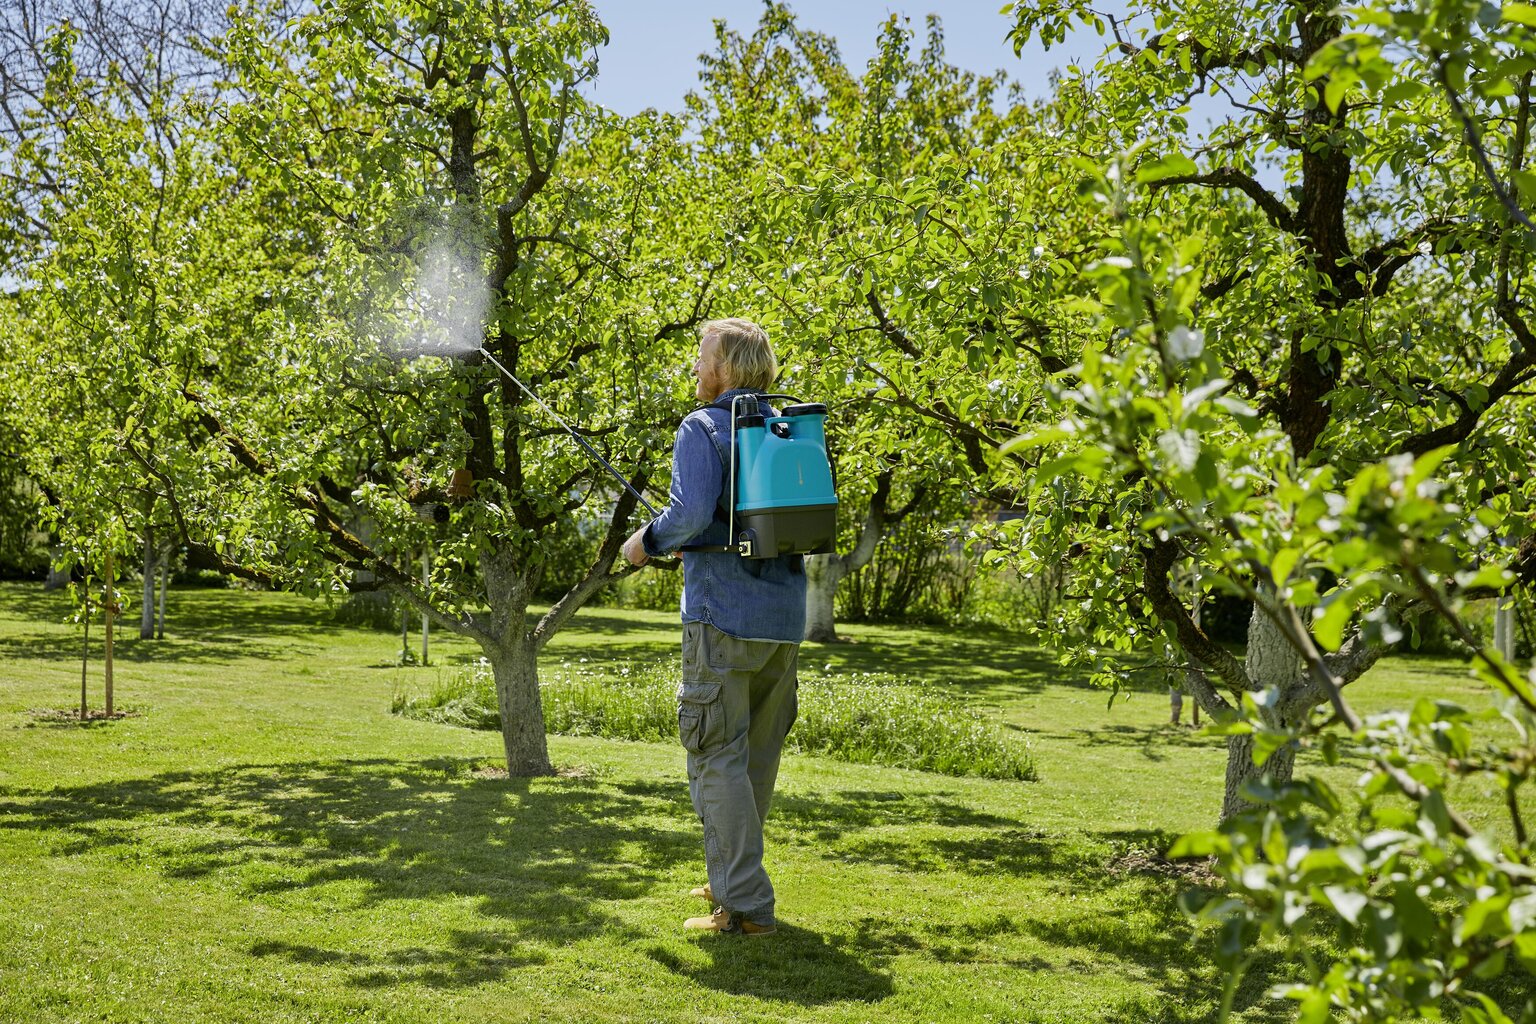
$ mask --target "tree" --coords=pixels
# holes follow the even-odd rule
[[[77,69],[77,33],[66,25],[47,40],[50,96],[37,123],[63,140],[69,188],[9,208],[38,228],[23,293],[33,342],[17,353],[19,372],[42,381],[34,399],[55,418],[38,449],[60,479],[74,481],[59,519],[83,539],[92,516],[108,510],[138,531],[146,501],[168,510],[184,546],[228,572],[269,585],[324,595],[350,587],[361,572],[483,648],[496,676],[509,772],[548,772],[536,673],[536,653],[612,572],[635,500],[621,492],[589,570],[537,621],[525,612],[544,570],[544,537],[564,519],[612,493],[595,467],[524,393],[475,350],[483,349],[563,411],[642,488],[664,431],[679,416],[684,374],[683,340],[708,309],[715,240],[690,232],[706,195],[684,179],[689,162],[677,120],[653,115],[624,123],[586,108],[578,92],[603,31],[584,3],[499,5],[452,12],[405,2],[321,4],[290,20],[276,7],[245,11],[208,48],[230,72],[215,93],[160,82],[152,117],[142,117],[121,74],[98,79]],[[422,583],[410,562],[430,537],[438,544],[433,575]],[[409,359],[426,333],[456,359]],[[37,143],[30,152],[53,159],[57,149]],[[167,143],[159,115],[179,130]]]
[[[592,564],[542,618],[525,618],[544,569],[544,536],[610,491],[597,468],[519,388],[478,354],[479,347],[559,409],[642,489],[683,393],[683,347],[708,307],[711,240],[693,234],[704,196],[684,178],[689,164],[676,120],[651,115],[624,124],[586,107],[578,88],[593,72],[603,29],[585,3],[491,5],[448,12],[426,4],[326,3],[276,33],[254,19],[239,26],[233,48],[256,98],[227,112],[235,147],[264,157],[329,246],[320,261],[313,316],[273,315],[263,325],[280,334],[286,350],[283,408],[213,391],[188,396],[207,435],[233,457],[251,494],[249,504],[223,509],[221,518],[249,534],[241,559],[285,584],[314,589],[364,568],[444,626],[481,644],[495,676],[509,772],[533,775],[549,771],[537,680],[536,655],[588,597],[619,575],[612,568],[636,501],[620,491]],[[366,544],[345,526],[347,514],[366,515],[379,537],[405,551],[433,533],[438,547],[431,580],[425,587],[380,544]],[[421,330],[449,334],[451,360],[401,360]],[[337,453],[359,448],[367,453],[365,473],[350,477]],[[444,511],[442,525],[423,524],[414,512],[427,501]],[[446,488],[453,468],[467,469],[472,495]]]
[[[153,530],[167,527],[170,516],[142,471],[121,458],[116,433],[145,418],[133,377],[140,360],[119,358],[125,346],[153,362],[167,351],[181,302],[196,303],[194,280],[204,260],[186,258],[201,225],[207,241],[209,204],[205,101],[216,99],[223,85],[206,45],[222,14],[217,4],[145,0],[109,5],[97,0],[23,0],[0,18],[0,136],[7,142],[0,195],[0,244],[14,275],[9,307],[16,317],[5,367],[13,376],[11,411],[19,459],[43,498],[41,521],[50,527],[56,560],[99,567],[109,548],[126,558],[133,536],[143,537],[148,593]]]
[[[1488,729],[1481,718],[1443,700],[1420,699],[1409,712],[1364,718],[1353,713],[1325,659],[1302,628],[1292,628],[1293,648],[1329,692],[1333,721],[1308,721],[1295,737],[1252,714],[1244,723],[1267,745],[1314,743],[1329,762],[1353,753],[1371,764],[1358,785],[1359,812],[1347,815],[1338,796],[1314,778],[1257,787],[1258,805],[1225,822],[1219,831],[1185,838],[1178,852],[1211,852],[1239,898],[1199,910],[1239,944],[1222,943],[1222,956],[1234,980],[1247,964],[1240,947],[1246,937],[1284,935],[1291,944],[1307,942],[1314,927],[1338,930],[1354,948],[1336,959],[1308,960],[1303,979],[1283,992],[1300,1005],[1302,1019],[1378,1020],[1438,1016],[1452,1000],[1466,1019],[1506,1024],[1529,986],[1501,985],[1511,956],[1529,971],[1536,966],[1531,930],[1531,842],[1522,811],[1522,794],[1535,760],[1536,671],[1524,676],[1496,649],[1478,649],[1474,668],[1496,693],[1507,732]],[[1372,5],[1308,69],[1339,105],[1393,95],[1435,95],[1482,177],[1474,191],[1489,240],[1471,258],[1470,288],[1481,287],[1507,332],[1508,355],[1483,394],[1464,388],[1452,422],[1408,435],[1418,444],[1357,474],[1345,496],[1328,504],[1347,542],[1321,542],[1340,580],[1335,601],[1378,588],[1399,605],[1421,604],[1478,648],[1458,613],[1466,597],[1532,579],[1533,541],[1518,525],[1531,505],[1528,460],[1499,475],[1479,471],[1508,458],[1502,446],[1529,451],[1530,403],[1520,381],[1529,379],[1529,254],[1536,249],[1526,157],[1531,76],[1536,67],[1536,11],[1510,3],[1496,20],[1490,8],[1436,4]],[[1508,817],[1491,837],[1458,812],[1459,780],[1490,778],[1503,793]],[[1468,530],[1485,533],[1481,567],[1468,564]],[[1327,642],[1340,630],[1325,609],[1313,631]],[[1506,424],[1484,402],[1496,402],[1511,416]],[[1520,1020],[1536,1016],[1536,1004],[1526,1001]],[[1487,504],[1468,513],[1468,499]]]
[[[920,415],[902,386],[919,361],[936,358],[928,373],[946,378],[968,412],[994,401],[1000,418],[1007,402],[974,353],[951,353],[949,337],[998,333],[974,302],[959,324],[946,281],[944,307],[920,322],[903,319],[939,282],[925,288],[927,260],[906,256],[924,240],[959,253],[970,244],[953,215],[962,182],[1010,137],[1030,124],[1028,111],[1003,119],[993,107],[1002,78],[966,73],[945,60],[941,22],[930,17],[922,47],[914,51],[912,30],[896,15],[880,25],[877,53],[862,76],[845,67],[834,40],[800,27],[783,4],[769,4],[755,32],[744,36],[717,22],[717,52],[705,58],[701,89],[688,100],[702,143],[702,159],[721,181],[737,182],[742,199],[724,233],[733,241],[730,274],[781,336],[812,341],[796,348],[785,383],[829,402],[828,430],[839,487],[842,553],[808,558],[808,640],[835,639],[833,603],[839,581],[873,558],[883,535],[912,511],[934,509],[942,489],[970,495],[969,481],[991,473],[977,430],[944,402]],[[980,296],[973,268],[956,294]],[[1008,500],[984,486],[975,501]],[[929,327],[944,339],[930,348]]]
[[[1057,98],[1062,119],[1081,128],[1086,188],[1117,223],[1084,272],[1100,327],[1086,339],[1080,367],[1059,379],[1061,424],[1028,434],[1041,466],[1030,487],[1034,554],[1056,559],[1069,548],[1094,600],[1083,605],[1082,627],[1125,648],[1168,637],[1205,669],[1193,695],[1211,716],[1228,720],[1247,702],[1277,731],[1297,730],[1330,695],[1296,645],[1315,644],[1330,675],[1345,686],[1406,635],[1418,589],[1410,576],[1363,574],[1333,509],[1387,457],[1395,467],[1434,452],[1444,480],[1462,500],[1460,564],[1478,566],[1489,535],[1518,540],[1520,577],[1536,572],[1536,546],[1523,519],[1532,492],[1522,459],[1531,442],[1514,411],[1536,367],[1528,310],[1517,297],[1529,288],[1529,244],[1510,229],[1432,63],[1412,58],[1390,66],[1332,7],[1296,2],[1207,10],[1153,3],[1135,7],[1129,25],[1077,5],[1018,10],[1018,38],[1058,39],[1069,23],[1107,24],[1117,39],[1092,80],[1068,79]],[[1246,657],[1235,657],[1201,630],[1169,578],[1186,559],[1197,563],[1207,586],[1256,598]],[[1519,78],[1505,96],[1489,89],[1471,120],[1488,125],[1483,147],[1507,155],[1499,180],[1520,169],[1529,110]],[[1296,745],[1256,750],[1252,734],[1231,737],[1223,816],[1241,809],[1245,788],[1263,772],[1280,782],[1291,776]],[[1184,104],[1206,92],[1231,99],[1232,113],[1191,132]],[[1283,177],[1288,189],[1277,195],[1265,178]],[[1060,300],[1084,308],[1079,289]]]

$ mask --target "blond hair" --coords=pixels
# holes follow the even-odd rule
[[[742,318],[707,321],[700,329],[700,340],[712,334],[717,337],[723,378],[727,388],[751,388],[765,390],[769,388],[778,375],[779,367],[767,334],[758,324]]]

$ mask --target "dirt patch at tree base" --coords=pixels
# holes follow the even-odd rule
[[[134,717],[140,717],[141,713],[135,709],[118,709],[109,714],[101,709],[90,709],[82,720],[78,706],[73,708],[50,708],[30,709],[25,713],[36,721],[54,724],[90,724],[98,722],[112,721]]]
[[[1112,874],[1140,873],[1176,878],[1189,884],[1217,888],[1223,885],[1222,879],[1214,870],[1209,859],[1172,861],[1152,851],[1142,848],[1133,848],[1110,861],[1107,867]]]
[[[509,778],[509,774],[504,765],[486,764],[476,768],[470,773],[473,778],[491,780],[504,780]],[[570,779],[585,779],[593,777],[591,770],[583,765],[562,765],[556,766],[552,774],[556,777]]]

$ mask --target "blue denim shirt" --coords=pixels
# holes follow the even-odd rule
[[[748,559],[731,552],[682,552],[684,581],[681,609],[683,622],[703,622],[739,639],[800,643],[804,634],[806,584],[802,555],[784,555],[767,559]],[[643,538],[646,554],[656,557],[690,544],[717,545],[727,544],[729,529],[722,503],[732,442],[729,409],[707,407],[690,413],[680,424],[675,438],[669,506],[650,523]],[[755,389],[731,389],[717,398],[727,402],[736,395],[762,393]]]

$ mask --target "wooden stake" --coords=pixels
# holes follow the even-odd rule
[[[80,718],[82,722],[88,721],[87,669],[88,669],[90,612],[91,606],[88,575],[85,584],[85,604],[83,617],[84,633],[82,656],[80,707]]]
[[[105,574],[106,583],[104,661],[105,669],[105,690],[104,697],[105,713],[108,718],[112,717],[114,709],[113,696],[113,649],[114,621],[117,610],[113,555],[110,547],[106,553]]]
[[[421,666],[426,667],[429,663],[429,617],[424,609],[421,616],[422,643]],[[423,576],[424,592],[430,595],[431,548],[430,543],[423,553]]]
[[[169,572],[169,565],[174,549],[167,549],[163,554],[159,564],[160,585],[159,589],[156,639],[164,639],[164,629],[166,594],[168,588]]]

